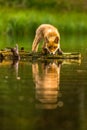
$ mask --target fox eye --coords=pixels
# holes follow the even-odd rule
[[[53,47],[49,46],[49,50],[50,49]]]

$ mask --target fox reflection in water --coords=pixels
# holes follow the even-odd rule
[[[36,98],[37,102],[38,101],[36,105],[36,107],[40,108],[49,109],[55,109],[57,107],[58,103],[59,86],[60,78],[60,73],[61,63],[57,62],[54,62],[50,63],[36,63],[32,64],[32,71],[35,84]],[[43,72],[40,72],[40,66],[42,70],[41,71]]]

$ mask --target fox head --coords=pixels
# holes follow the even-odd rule
[[[60,45],[59,43],[59,39],[57,35],[56,37],[52,37],[48,38],[48,37],[45,38],[45,42],[46,48],[50,54],[55,54],[58,49]]]

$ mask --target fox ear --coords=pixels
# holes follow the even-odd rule
[[[58,43],[59,39],[57,36],[54,41],[56,43]]]
[[[49,43],[49,41],[47,37],[45,37],[45,42],[48,43]]]

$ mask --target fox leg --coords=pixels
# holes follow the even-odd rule
[[[57,53],[60,55],[64,54],[63,53],[63,52],[60,47],[60,42],[59,40],[58,47]]]
[[[48,54],[49,53],[46,47],[46,43],[44,41],[42,48],[42,53],[44,54]]]
[[[37,52],[38,51],[38,47],[39,43],[41,40],[41,35],[38,36],[36,33],[36,35],[32,45],[32,50],[33,52]]]
[[[62,56],[63,52],[60,47],[57,51],[60,56],[61,54]]]

